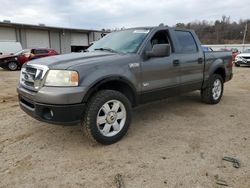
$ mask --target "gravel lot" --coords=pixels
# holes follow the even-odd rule
[[[234,79],[225,85],[224,97],[219,105],[209,105],[200,103],[199,92],[193,92],[182,96],[144,105],[134,110],[133,122],[127,135],[121,141],[116,144],[108,146],[93,144],[83,135],[80,125],[66,127],[47,124],[33,119],[20,110],[17,101],[16,86],[20,72],[11,72],[0,69],[0,187],[63,187],[100,187],[109,188],[116,187],[115,178],[117,174],[121,175],[126,188],[135,188],[140,187],[145,188],[178,187],[199,188],[224,187],[217,184],[218,180],[225,180],[229,187],[240,188],[250,188],[250,182],[250,67],[234,68]],[[234,168],[230,162],[222,161],[223,156],[235,157],[241,161],[241,165],[239,169]]]

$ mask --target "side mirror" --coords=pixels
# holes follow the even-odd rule
[[[150,51],[146,52],[147,57],[163,57],[170,56],[171,51],[170,46],[169,44],[155,44],[152,49],[152,51]]]

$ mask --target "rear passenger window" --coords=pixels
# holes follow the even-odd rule
[[[176,35],[180,48],[180,52],[183,53],[197,52],[198,51],[197,46],[193,37],[191,33],[187,31],[175,31]]]
[[[39,49],[38,50],[34,50],[34,53],[37,54],[45,54],[49,52],[47,50]]]

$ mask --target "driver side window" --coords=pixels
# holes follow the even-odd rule
[[[147,50],[150,51],[151,51],[154,45],[159,44],[167,44],[171,45],[169,38],[168,32],[166,30],[162,30],[157,32],[156,32],[151,39],[148,45],[147,46]]]

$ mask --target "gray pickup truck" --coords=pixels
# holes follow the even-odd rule
[[[232,78],[232,54],[229,52],[203,52],[200,42],[195,33],[191,30],[161,26],[153,27],[133,28],[111,33],[95,43],[84,53],[75,53],[44,58],[30,61],[22,67],[20,79],[17,89],[19,96],[19,102],[22,109],[28,114],[36,119],[50,123],[61,124],[81,123],[87,136],[94,141],[104,144],[111,144],[116,142],[122,138],[126,133],[130,125],[132,112],[132,107],[148,102],[197,90],[201,90],[201,100],[210,104],[215,104],[219,102],[223,93],[223,84]]]

